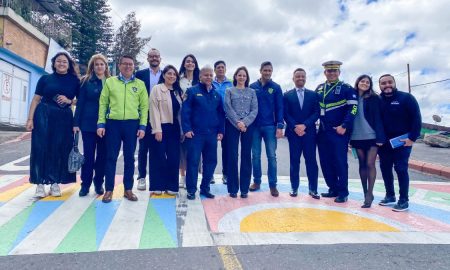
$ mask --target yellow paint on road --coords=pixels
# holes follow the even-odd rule
[[[398,232],[399,230],[393,227],[383,223],[353,214],[330,210],[326,210],[311,208],[277,208],[264,210],[253,213],[246,217],[241,221],[240,228],[240,232],[274,232],[278,233],[295,232],[312,232],[335,231],[362,231],[366,232],[370,231],[383,232]]]
[[[71,184],[71,185],[63,189],[64,188],[61,188],[61,192],[62,196],[60,197],[47,196],[39,201],[65,201],[71,197],[75,192],[79,191],[80,187],[80,183],[74,183],[76,184]]]
[[[4,192],[0,193],[0,202],[6,202],[12,199],[27,189],[31,187],[31,184],[29,183],[25,183],[21,185],[13,188]]]
[[[218,250],[224,265],[224,269],[227,270],[239,270],[243,269],[236,255],[236,254],[231,246],[218,246]]]

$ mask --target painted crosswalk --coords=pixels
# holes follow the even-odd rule
[[[363,196],[358,179],[350,180],[350,195],[348,203],[337,205],[330,199],[314,200],[302,192],[296,199],[288,196],[289,186],[288,177],[279,176],[279,187],[281,193],[278,199],[270,196],[267,185],[263,185],[262,190],[251,194],[247,199],[233,199],[228,196],[225,185],[219,184],[212,185],[211,190],[216,195],[215,199],[198,198],[193,201],[187,200],[185,191],[181,190],[178,196],[150,196],[148,191],[135,191],[140,201],[131,202],[123,198],[122,176],[117,176],[113,201],[108,204],[101,203],[101,198],[92,193],[82,198],[78,197],[79,183],[62,185],[63,197],[49,197],[39,200],[33,198],[35,187],[28,183],[28,175],[0,175],[0,256],[8,255],[83,252],[107,250],[168,248],[225,245],[295,244],[368,243],[423,243],[450,244],[450,183],[441,183],[411,181],[411,194],[410,211],[403,213],[394,213],[391,208],[374,205],[369,209],[360,209]],[[379,180],[375,188],[375,202],[384,197],[384,188]],[[325,183],[320,179],[320,191],[326,191]]]

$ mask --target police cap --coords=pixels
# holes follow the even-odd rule
[[[321,65],[324,66],[325,71],[326,70],[339,70],[341,65],[343,64],[342,62],[334,60],[332,60],[330,61],[325,62]]]

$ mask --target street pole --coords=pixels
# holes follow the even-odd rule
[[[409,93],[411,93],[411,89],[410,78],[410,67],[408,62],[407,67],[408,81],[408,87]]]

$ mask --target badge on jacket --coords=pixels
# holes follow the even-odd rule
[[[273,88],[269,88],[268,90],[269,94],[272,94],[274,90]]]
[[[136,93],[138,90],[138,88],[136,87],[132,87],[132,91]]]

